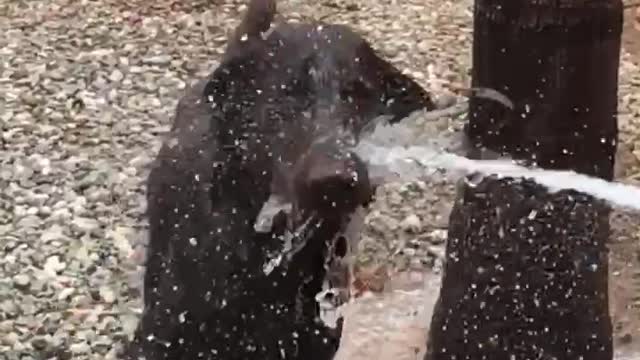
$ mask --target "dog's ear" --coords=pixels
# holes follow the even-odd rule
[[[269,30],[277,12],[277,0],[251,0],[242,20],[235,30],[232,36],[229,40],[229,47],[237,47],[241,43],[251,39],[259,39],[263,33]]]
[[[263,34],[269,30],[276,14],[276,0],[250,0],[249,6],[240,23],[229,37],[222,61],[223,63],[230,59],[238,57],[252,56],[251,52],[261,48],[265,43]]]
[[[247,11],[243,20],[245,26],[244,30],[248,36],[260,36],[261,33],[265,32],[269,29],[277,11],[277,0],[251,0]]]

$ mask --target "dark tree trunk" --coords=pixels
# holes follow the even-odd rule
[[[485,178],[480,184],[462,187],[450,219],[447,255],[440,297],[432,320],[426,360],[456,359],[491,360],[557,359],[612,360],[612,329],[608,306],[608,254],[606,246],[609,230],[607,205],[585,195],[566,191],[552,194],[530,181],[507,179]],[[497,103],[472,98],[468,134],[478,145],[551,169],[568,169],[612,180],[617,137],[617,82],[622,21],[622,2],[617,0],[476,0],[475,11],[473,61],[473,86],[493,88],[502,92],[515,103],[515,111],[507,110]]]

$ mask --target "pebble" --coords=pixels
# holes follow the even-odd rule
[[[172,57],[168,55],[159,55],[157,56],[153,56],[145,58],[141,61],[145,64],[150,65],[163,66],[168,65],[171,61]]]
[[[448,235],[448,230],[446,229],[435,229],[427,234],[431,243],[435,245],[443,244],[446,240]]]
[[[404,230],[408,232],[416,233],[420,231],[422,227],[422,223],[419,217],[415,214],[412,214],[408,216],[400,223],[400,227]]]
[[[13,280],[14,285],[19,288],[25,288],[29,285],[31,280],[29,276],[25,274],[19,274],[14,276],[12,280]]]
[[[114,292],[110,287],[106,286],[102,286],[99,290],[100,297],[107,303],[110,304],[114,303],[116,299],[116,296]]]
[[[69,346],[69,350],[74,354],[83,354],[88,353],[92,350],[89,344],[85,342],[81,342],[79,343],[72,344]]]
[[[109,76],[109,80],[113,82],[119,82],[124,78],[124,74],[119,70],[118,69],[114,69]]]
[[[412,257],[416,255],[417,252],[416,249],[412,248],[403,248],[402,251],[404,255]]]
[[[443,246],[429,246],[427,249],[428,254],[432,255],[438,259],[443,260],[445,257],[445,250]]]
[[[62,301],[67,300],[70,296],[74,294],[75,290],[75,288],[64,288],[58,295],[58,300]]]
[[[26,216],[25,216],[18,221],[16,225],[17,228],[27,229],[37,229],[42,223],[42,219],[38,216],[33,214],[28,214],[28,211]]]
[[[18,342],[20,338],[18,334],[15,332],[7,332],[2,338],[2,342],[4,345],[13,346]]]
[[[58,272],[59,272],[63,271],[66,267],[66,263],[65,262],[61,262],[59,256],[55,255],[47,258],[46,260],[43,268],[45,272],[46,273],[51,276],[56,276]]]
[[[125,227],[119,226],[114,229],[114,230],[107,232],[107,236],[113,238],[113,243],[118,250],[125,256],[130,256],[133,250],[132,243],[129,239],[131,233],[130,229]]]
[[[63,228],[61,225],[57,224],[53,224],[48,228],[42,231],[42,233],[40,236],[40,240],[45,243],[53,241],[62,239],[65,237],[63,233]]]
[[[77,231],[81,233],[89,233],[99,228],[100,224],[96,220],[88,218],[80,217],[75,217],[72,222],[72,225],[74,225],[76,231]]]
[[[46,337],[42,336],[37,336],[31,340],[31,344],[36,350],[40,350],[40,351],[44,350],[49,346],[49,342]]]

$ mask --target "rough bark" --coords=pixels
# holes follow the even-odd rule
[[[606,246],[609,230],[607,206],[586,195],[569,192],[551,194],[531,181],[486,178],[478,184],[463,184],[450,219],[447,258],[440,297],[435,308],[430,330],[426,360],[455,359],[561,359],[612,360],[612,329],[608,306],[608,255]],[[478,145],[551,169],[569,169],[607,179],[612,179],[617,137],[617,82],[622,21],[622,2],[615,0],[576,0],[572,1],[528,0],[476,0],[474,17],[473,86],[494,88],[506,94],[516,105],[514,112],[483,99],[472,99],[468,135]]]

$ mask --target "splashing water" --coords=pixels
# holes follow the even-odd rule
[[[640,210],[640,188],[616,182],[611,182],[570,171],[545,170],[538,168],[528,168],[517,164],[511,160],[474,160],[452,153],[437,146],[437,139],[430,145],[412,143],[415,136],[415,128],[411,123],[421,116],[415,113],[397,124],[390,125],[382,118],[376,120],[374,128],[359,139],[358,144],[353,147],[353,151],[369,164],[372,170],[373,177],[383,178],[387,182],[400,180],[407,181],[430,176],[442,170],[450,176],[460,177],[465,175],[480,174],[485,176],[494,175],[499,177],[528,178],[545,187],[552,192],[563,190],[573,190],[591,195],[606,201],[615,206],[625,207]]]
[[[547,170],[538,168],[527,168],[509,159],[487,160],[473,160],[454,153],[461,139],[448,139],[444,136],[437,136],[426,141],[415,131],[417,121],[433,121],[440,118],[458,115],[466,111],[466,104],[457,104],[448,108],[427,112],[420,110],[411,114],[401,121],[392,125],[388,124],[388,117],[380,117],[372,121],[370,126],[363,130],[357,141],[347,132],[327,135],[336,140],[338,145],[347,147],[368,163],[370,177],[374,183],[418,180],[419,178],[447,176],[454,179],[469,175],[476,175],[472,182],[480,180],[485,176],[495,175],[501,178],[528,178],[545,187],[551,192],[566,190],[572,190],[588,194],[606,201],[615,206],[624,207],[640,211],[640,188],[616,182],[609,182],[602,179],[568,171]],[[271,198],[265,204],[259,214],[255,225],[258,232],[268,231],[274,215],[285,208],[290,211],[291,204],[284,204]],[[283,260],[280,256],[265,264],[265,270],[267,274]],[[292,246],[285,246],[284,253],[291,253]],[[297,231],[304,231],[307,227],[305,222]],[[294,248],[304,246],[304,242]]]

